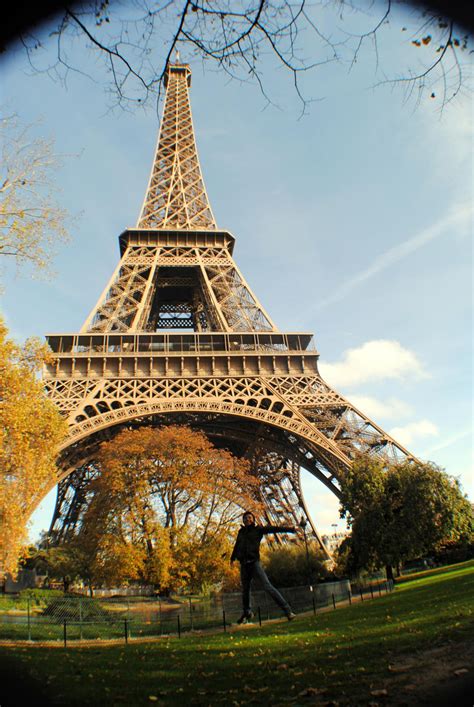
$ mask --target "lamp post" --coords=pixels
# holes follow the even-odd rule
[[[312,574],[310,566],[310,562],[308,542],[307,536],[306,532],[307,520],[303,515],[300,520],[299,525],[303,532],[304,541],[305,545],[307,570],[308,578],[310,587],[310,591],[313,591],[312,580]]]

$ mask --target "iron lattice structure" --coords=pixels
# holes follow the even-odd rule
[[[76,528],[88,503],[88,483],[95,473],[93,461],[99,444],[124,427],[182,422],[202,430],[217,444],[252,459],[254,473],[258,474],[268,520],[296,523],[304,515],[315,533],[319,537],[305,506],[300,481],[300,468],[306,469],[339,496],[341,481],[358,451],[398,461],[412,455],[323,380],[318,371],[318,356],[311,333],[280,333],[248,285],[233,259],[234,237],[227,231],[218,230],[209,204],[198,159],[188,93],[191,73],[188,65],[175,64],[168,67],[165,104],[151,178],[136,228],[126,230],[119,238],[121,258],[102,295],[78,334],[49,334],[48,341],[54,355],[45,372],[46,391],[69,422],[69,433],[61,451],[58,497],[51,531],[61,538]]]

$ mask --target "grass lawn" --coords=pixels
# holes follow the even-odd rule
[[[153,703],[168,705],[222,705],[255,704],[275,705],[334,704],[344,705],[419,704],[409,693],[426,664],[427,655],[438,655],[438,669],[448,664],[444,654],[459,658],[458,672],[463,679],[473,674],[462,666],[462,653],[456,649],[471,642],[474,631],[474,561],[447,569],[435,570],[401,584],[392,594],[315,616],[301,616],[291,623],[282,622],[238,628],[227,633],[186,635],[181,638],[162,638],[154,642],[105,647],[46,648],[40,646],[0,648],[0,659],[4,672],[14,664],[24,677],[24,686],[36,689],[34,704],[93,705],[141,705]],[[3,707],[20,704],[23,698],[18,693],[14,701],[3,695],[0,682],[0,702]],[[458,700],[451,703],[457,707],[464,703]]]

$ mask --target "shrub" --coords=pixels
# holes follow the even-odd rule
[[[263,553],[263,557],[266,571],[271,582],[282,587],[302,586],[322,580],[328,576],[328,571],[325,566],[322,552],[315,543],[310,543],[307,556],[305,547],[301,545],[290,545],[271,548],[266,548]]]

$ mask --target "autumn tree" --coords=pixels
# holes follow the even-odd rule
[[[94,581],[108,583],[140,579],[164,588],[171,586],[175,589],[208,585],[220,579],[228,563],[222,556],[229,548],[229,531],[234,529],[243,507],[258,510],[258,480],[249,473],[248,463],[225,450],[217,450],[203,434],[186,427],[171,426],[160,428],[144,427],[140,429],[121,431],[113,441],[103,444],[97,457],[99,474],[91,485],[92,499],[83,520],[77,539],[92,559]]]
[[[186,53],[186,58],[198,57],[207,65],[214,67],[241,81],[256,81],[265,95],[264,66],[268,60],[289,75],[304,106],[307,102],[301,84],[302,75],[336,61],[352,68],[363,56],[367,60],[373,59],[374,71],[382,82],[399,83],[423,96],[435,97],[434,88],[439,84],[443,101],[449,100],[460,91],[470,74],[465,65],[469,49],[468,33],[462,28],[470,15],[458,13],[461,26],[456,25],[456,3],[440,11],[433,0],[433,8],[410,8],[408,3],[386,0],[380,3],[335,1],[313,5],[301,0],[171,0],[164,2],[149,0],[126,4],[105,0],[90,0],[57,7],[57,16],[50,21],[47,34],[27,29],[20,36],[32,67],[64,81],[70,71],[79,70],[98,78],[99,66],[104,71],[109,92],[120,105],[143,104],[161,92],[167,64],[179,49]],[[400,45],[407,44],[411,53],[407,67],[390,68],[391,76],[381,62],[379,47],[390,22],[400,31]],[[363,55],[367,46],[370,56]]]
[[[57,473],[55,462],[57,447],[65,435],[66,426],[53,403],[46,398],[37,374],[47,354],[47,348],[35,340],[30,340],[22,347],[7,338],[7,329],[0,319],[0,564],[0,579],[8,572],[15,572],[21,546],[25,539],[27,521],[31,512],[54,484]]]
[[[54,173],[59,164],[59,158],[54,155],[53,141],[32,137],[32,126],[22,126],[15,116],[3,117],[0,121],[0,139],[2,146],[0,173],[0,255],[4,261],[12,260],[19,269],[27,264],[31,265],[36,273],[43,271],[48,272],[50,263],[59,244],[69,239],[66,227],[67,213],[57,202],[57,191],[54,179]]]
[[[361,455],[354,462],[342,483],[341,516],[346,518],[353,532],[342,548],[348,555],[349,568],[354,571],[364,568],[370,569],[386,566],[388,575],[393,579],[393,567],[410,558],[415,558],[433,551],[445,539],[460,539],[473,537],[474,521],[471,505],[460,489],[459,482],[432,463],[406,461],[396,464]]]

